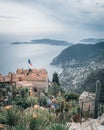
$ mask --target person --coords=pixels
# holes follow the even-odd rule
[[[52,104],[52,102],[50,98],[47,100],[47,106],[49,106],[49,108]]]
[[[12,92],[8,91],[8,104],[12,104]]]
[[[4,105],[6,106],[8,103],[8,97],[7,95],[4,99]]]

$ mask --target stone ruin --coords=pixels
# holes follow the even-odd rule
[[[17,68],[16,73],[13,73],[9,72],[8,75],[4,76],[1,74],[0,75],[0,83],[7,82],[16,82],[16,86],[21,87],[30,87],[28,88],[32,87],[39,90],[39,89],[42,90],[46,90],[47,92],[48,86],[48,74],[46,70],[44,69],[30,69],[32,70],[24,69],[18,69]]]
[[[79,100],[79,104],[81,109],[82,107],[82,103],[83,105],[83,112],[90,111],[92,114],[94,111],[95,98],[95,94],[94,93],[90,93],[85,91],[80,95]]]

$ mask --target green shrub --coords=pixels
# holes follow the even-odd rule
[[[47,97],[42,95],[43,96],[40,96],[39,102],[41,106],[46,106],[47,104]]]
[[[79,94],[74,92],[70,92],[72,93],[66,93],[64,96],[64,97],[66,100],[67,101],[72,100],[70,99],[78,100],[79,96]]]
[[[18,97],[16,97],[14,101],[16,105],[25,109],[30,106],[28,104],[26,100],[26,99]]]
[[[26,93],[25,94],[25,89],[22,88],[20,91],[20,93],[22,97],[23,98],[24,98]]]
[[[36,104],[38,104],[38,97],[31,96],[26,99],[28,106],[32,106]]]
[[[10,91],[11,91],[11,86],[9,84],[7,87],[6,85],[7,92]]]

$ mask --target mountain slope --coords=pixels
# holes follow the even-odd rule
[[[10,44],[43,44],[56,45],[67,46],[71,46],[73,44],[66,41],[60,40],[46,39],[38,39],[36,40],[31,40],[31,42],[15,42]]]
[[[74,61],[74,63],[86,63],[91,61],[95,61],[104,59],[104,42],[99,42],[101,43],[93,44],[77,44],[72,46],[65,49],[54,59],[53,60],[51,64],[56,65],[61,65],[59,64],[64,65],[67,63],[72,63],[73,59]]]
[[[63,67],[63,71],[60,73],[59,78],[61,87],[66,91],[72,91],[83,92],[84,88],[83,89],[82,85],[90,74],[98,70],[104,69],[104,42],[99,42],[101,43],[93,44],[80,44],[74,45],[65,49],[53,60],[52,64],[55,65],[61,65]],[[90,87],[91,83],[90,85],[87,87]]]

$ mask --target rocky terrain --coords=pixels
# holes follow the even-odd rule
[[[73,66],[69,66],[65,67],[60,75],[59,74],[60,79],[60,83],[61,85],[64,89],[65,90],[67,91],[68,90],[80,92],[84,91],[84,90],[83,86],[82,86],[87,78],[91,73],[96,71],[99,70],[104,69],[104,61],[100,62],[90,62],[89,64],[83,65]],[[87,84],[86,85],[87,87]]]
[[[81,123],[83,124],[77,123],[68,123],[68,125],[71,125],[69,130],[104,130],[104,113],[102,116],[97,119],[90,119],[84,122]]]

